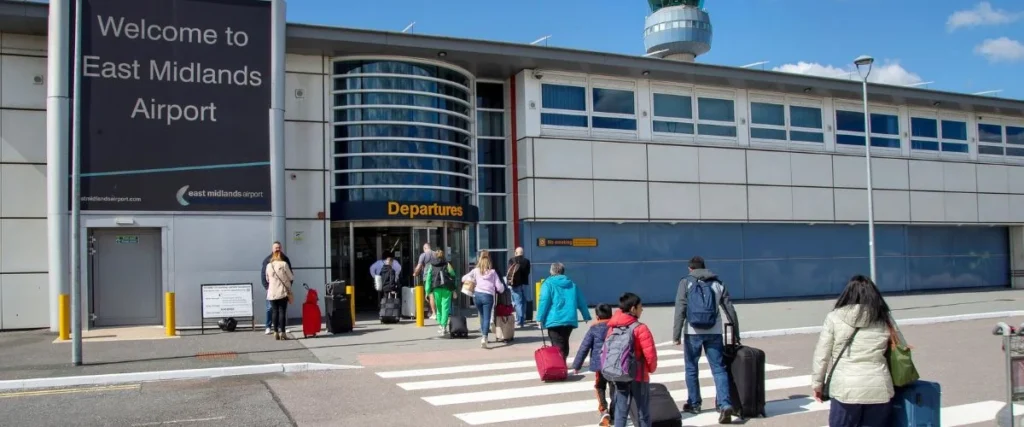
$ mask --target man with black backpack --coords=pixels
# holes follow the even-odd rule
[[[723,317],[720,308],[724,309],[734,328],[738,327],[736,313],[725,286],[718,278],[716,274],[707,269],[703,258],[696,256],[689,261],[689,274],[679,282],[676,300],[673,330],[673,341],[675,345],[683,344],[685,363],[685,376],[689,398],[683,407],[683,411],[695,414],[700,413],[702,401],[698,376],[698,364],[702,351],[706,353],[713,376],[716,389],[716,401],[720,424],[731,424],[734,411],[730,398],[729,378],[724,359]],[[685,343],[681,343],[680,337],[685,329]]]

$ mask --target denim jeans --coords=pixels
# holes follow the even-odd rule
[[[268,300],[266,302],[266,316],[265,329],[271,329],[272,325],[272,301]]]
[[[613,399],[614,411],[614,427],[625,427],[627,419],[630,415],[630,401],[635,402],[638,410],[637,413],[639,419],[633,419],[633,425],[637,427],[650,427],[652,424],[650,414],[650,383],[634,381],[630,383],[615,383],[615,394]]]
[[[512,286],[512,299],[516,314],[517,326],[521,327],[524,326],[525,318],[524,314],[525,310],[524,308],[526,300],[526,285]]]
[[[733,408],[730,399],[728,373],[724,364],[723,355],[724,346],[722,334],[704,334],[702,335],[686,335],[683,344],[685,363],[685,376],[688,393],[688,403],[693,406],[701,406],[702,400],[698,375],[698,363],[703,349],[706,354],[711,369],[716,390],[716,403],[718,409]]]
[[[474,302],[478,312],[480,321],[480,329],[482,336],[486,337],[489,333],[491,317],[494,306],[494,295],[488,294],[481,292],[476,292],[474,295]]]

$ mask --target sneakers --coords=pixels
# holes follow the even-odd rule
[[[682,411],[696,415],[701,413],[701,409],[700,405],[692,405],[689,403],[685,403],[683,406]]]
[[[606,413],[603,413],[600,421],[598,425],[602,427],[608,427],[612,426],[612,421],[610,415]]]
[[[440,336],[444,336],[446,331],[444,326],[438,326],[438,333]]]
[[[265,331],[265,335],[272,335],[274,333],[271,328],[266,328]]]
[[[481,348],[486,349],[487,349],[488,345],[488,343],[487,336],[483,336],[481,339]]]
[[[734,411],[732,407],[726,407],[720,411],[719,418],[719,424],[732,424],[732,419],[733,413]]]

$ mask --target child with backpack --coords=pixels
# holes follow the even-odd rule
[[[650,374],[657,370],[657,353],[653,336],[647,326],[638,320],[643,311],[641,299],[635,294],[627,292],[622,295],[619,300],[620,311],[614,314],[607,324],[608,330],[601,356],[601,375],[615,386],[614,403],[614,427],[624,427],[629,414],[631,401],[635,401],[638,419],[633,422],[638,426],[651,426],[650,397]]]
[[[446,259],[443,251],[437,249],[434,253],[434,259],[427,266],[424,275],[424,291],[428,294],[433,295],[437,310],[438,333],[442,336],[447,335],[449,325],[448,320],[452,307],[452,294],[458,290],[454,269]]]
[[[597,321],[590,326],[576,355],[573,364],[574,374],[578,374],[584,360],[589,354],[590,358],[589,370],[595,373],[595,386],[598,403],[598,410],[601,417],[600,426],[609,426],[611,417],[606,396],[609,382],[601,375],[601,355],[608,329],[607,323],[612,315],[612,308],[606,304],[598,304],[594,310]]]

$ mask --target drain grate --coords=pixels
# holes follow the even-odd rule
[[[200,360],[232,360],[237,359],[238,356],[236,352],[201,352],[197,353],[195,357]]]

